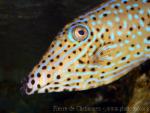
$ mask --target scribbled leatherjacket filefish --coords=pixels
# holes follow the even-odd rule
[[[43,55],[42,60],[34,67],[33,71],[29,74],[27,82],[23,86],[25,93],[29,95],[35,93],[53,92],[70,91],[80,91],[98,87],[111,83],[117,80],[142,63],[150,58],[150,0],[110,0],[80,16],[64,27],[60,33],[56,36],[56,40],[53,41],[45,55]]]

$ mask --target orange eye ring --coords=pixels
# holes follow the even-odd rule
[[[75,40],[80,42],[84,40],[88,37],[88,29],[87,31],[86,27],[82,26],[77,26],[73,29],[72,34],[73,32],[73,37]]]

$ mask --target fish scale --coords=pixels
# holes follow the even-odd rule
[[[74,91],[80,91],[98,87],[111,83],[117,80],[142,63],[150,58],[150,0],[108,0],[108,1],[91,10],[83,15],[78,17],[64,27],[61,32],[57,35],[55,40],[51,44],[47,52],[43,56],[41,61],[34,68],[31,72],[28,77],[28,82],[24,83],[23,88],[24,92],[29,95],[36,92],[40,93],[51,92]]]

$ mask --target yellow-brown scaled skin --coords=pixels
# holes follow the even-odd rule
[[[66,90],[73,91],[77,91],[84,90],[97,87],[108,84],[118,79],[123,76],[135,67],[139,65],[143,62],[150,58],[150,2],[147,0],[110,0],[97,8],[79,17],[72,22],[65,26],[63,30],[56,38],[51,44],[48,50],[38,65],[35,66],[33,70],[30,74],[28,83],[25,84],[25,92],[28,94],[32,94],[37,91],[38,93],[51,92],[58,92]]]

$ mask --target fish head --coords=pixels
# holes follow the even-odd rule
[[[29,95],[34,93],[36,92],[40,93],[51,92],[72,91],[84,90],[89,88],[93,86],[87,87],[85,86],[87,85],[83,85],[85,81],[91,77],[93,76],[88,73],[87,72],[88,76],[86,76],[86,71],[92,72],[96,70],[93,68],[86,67],[87,64],[90,64],[90,60],[89,60],[92,54],[96,48],[94,48],[94,50],[92,45],[96,38],[94,35],[95,31],[91,29],[86,20],[82,19],[80,19],[68,24],[62,29],[62,32],[58,33],[55,40],[53,40],[48,50],[43,56],[41,61],[37,64],[29,75],[28,78],[28,82],[25,83],[24,86],[25,93]]]
[[[135,67],[139,65],[145,61],[149,58],[149,38],[145,39],[144,37],[149,37],[149,26],[145,30],[144,22],[150,23],[146,12],[145,19],[140,21],[137,12],[139,10],[126,10],[126,3],[131,4],[134,6],[136,5],[134,1],[128,1],[120,0],[118,1],[114,0],[110,0],[107,4],[103,5],[97,9],[91,11],[77,18],[70,23],[65,26],[52,42],[48,50],[43,56],[40,62],[33,69],[24,83],[23,88],[26,94],[30,95],[36,92],[40,93],[51,92],[74,91],[80,91],[97,87],[105,85],[117,80],[126,74]],[[143,3],[138,1],[142,7],[146,8],[150,6],[143,6]],[[120,5],[116,7],[115,6],[119,3]],[[121,9],[117,8],[120,6]],[[134,18],[131,16],[134,15]],[[141,24],[140,26],[137,24]]]

